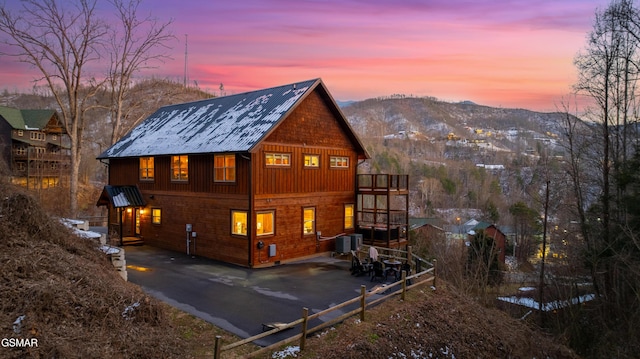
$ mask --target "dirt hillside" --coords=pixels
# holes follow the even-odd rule
[[[6,339],[0,349],[0,358],[154,358],[181,357],[184,345],[172,328],[160,303],[144,294],[138,287],[121,279],[105,255],[98,250],[95,242],[75,236],[56,219],[49,218],[31,197],[2,182],[0,187],[0,270],[2,277],[0,288],[0,337]],[[20,339],[29,339],[30,346],[17,347],[13,345]]]
[[[484,308],[470,300],[447,289],[446,285],[439,284],[437,288],[426,287],[410,291],[404,303],[398,298],[392,299],[369,311],[364,322],[355,317],[334,329],[325,331],[309,341],[307,347],[300,357],[305,358],[373,358],[520,358],[551,358],[560,359],[579,358],[576,354],[563,345],[556,343],[552,338],[531,329],[522,323],[497,310]]]

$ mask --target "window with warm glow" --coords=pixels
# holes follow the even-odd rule
[[[161,209],[159,208],[153,208],[151,211],[152,223],[155,224],[161,224]]]
[[[269,212],[260,212],[256,214],[256,233],[258,236],[269,235],[274,235],[274,211]]]
[[[346,204],[344,208],[344,228],[347,229],[353,229],[354,227],[354,205],[352,204]]]
[[[172,156],[171,161],[171,181],[188,181],[188,155],[181,155],[179,156]]]
[[[280,166],[284,167],[286,166],[290,166],[290,154],[278,153],[266,153],[265,156],[265,162],[267,166]]]
[[[139,161],[140,175],[140,179],[143,180],[154,180],[154,157],[141,157]]]
[[[335,168],[348,168],[349,166],[349,158],[347,157],[337,156],[333,156],[331,157],[330,158],[330,167]]]
[[[219,182],[235,182],[236,174],[236,158],[234,153],[230,155],[214,155],[214,181]]]
[[[314,234],[315,232],[315,208],[304,208],[303,211],[303,234],[305,235]]]
[[[247,211],[232,211],[231,218],[232,229],[231,230],[232,234],[247,236]]]
[[[319,167],[319,159],[320,159],[319,155],[304,155],[304,166],[307,167]]]

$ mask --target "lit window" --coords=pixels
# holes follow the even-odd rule
[[[330,167],[335,168],[348,168],[349,166],[349,158],[347,157],[337,156],[333,156],[331,157],[330,158]]]
[[[17,133],[18,136],[21,137],[23,136],[23,130],[18,130]]]
[[[235,154],[229,155],[214,155],[214,181],[219,182],[235,182],[236,174]]]
[[[346,204],[344,208],[344,228],[347,229],[353,229],[354,227],[354,205],[352,204]]]
[[[315,208],[304,208],[303,211],[303,234],[306,235],[315,233]]]
[[[274,212],[270,211],[271,212],[260,212],[256,214],[256,232],[257,236],[270,235],[274,234]]]
[[[188,156],[184,155],[179,156],[172,156],[171,165],[171,180],[176,181],[188,181]]]
[[[152,211],[152,223],[155,224],[161,224],[161,209],[159,208],[153,208]]]
[[[276,153],[266,153],[265,155],[266,165],[269,166],[290,166],[290,154]]]
[[[232,211],[231,219],[232,227],[231,232],[236,235],[240,235],[247,236],[247,211]]]
[[[154,178],[154,157],[141,157],[139,162],[140,174],[140,179],[143,180],[153,180]]]
[[[304,166],[307,167],[319,167],[319,155],[304,155]]]

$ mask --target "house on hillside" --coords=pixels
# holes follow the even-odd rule
[[[12,182],[29,189],[44,189],[57,186],[61,183],[69,180],[70,160],[70,144],[69,137],[55,110],[18,109],[0,106],[0,155],[7,164]]]
[[[322,81],[315,79],[272,88],[200,101],[162,107],[99,156],[99,160],[108,164],[109,182],[96,204],[109,207],[109,226],[124,236],[135,236],[152,245],[249,267],[267,266],[335,250],[335,238],[357,232],[357,172],[359,163],[368,158],[366,151]]]
[[[506,246],[506,235],[494,224],[489,223],[480,221],[468,233],[469,237],[473,237],[477,232],[482,231],[489,237],[493,238],[496,248],[498,252],[498,258],[501,263],[505,264]]]

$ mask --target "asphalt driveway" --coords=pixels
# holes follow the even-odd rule
[[[263,323],[278,322],[288,323],[300,318],[304,307],[309,308],[309,313],[313,314],[360,295],[361,284],[370,290],[381,283],[371,282],[368,276],[355,277],[350,274],[350,261],[326,257],[320,257],[268,268],[250,269],[223,263],[199,257],[192,257],[181,253],[145,246],[125,246],[129,281],[142,287],[145,292],[180,309],[205,320],[225,330],[245,338],[261,333]],[[265,346],[300,332],[294,329],[258,340],[256,344]],[[332,312],[332,316],[308,323],[310,328],[356,308],[356,305]]]

